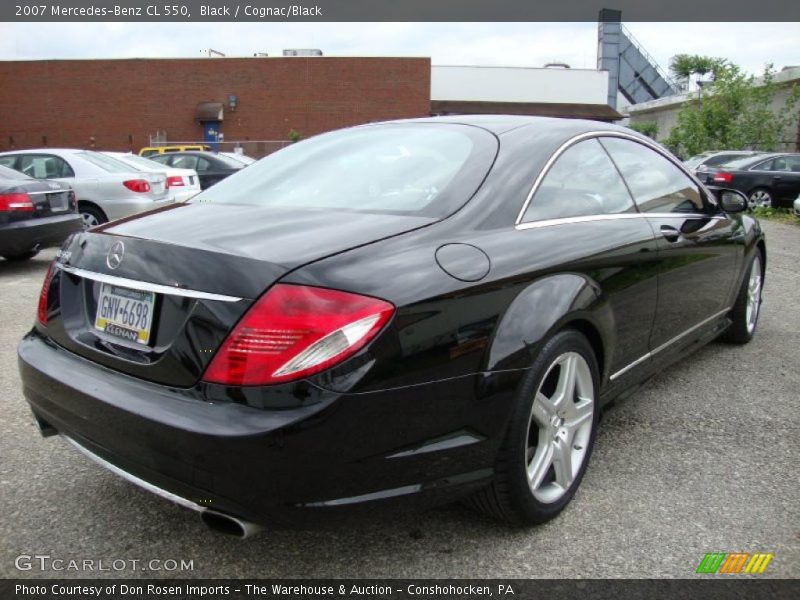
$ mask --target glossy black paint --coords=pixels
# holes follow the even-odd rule
[[[154,346],[145,350],[110,341],[90,327],[98,284],[60,271],[51,283],[48,327],[37,326],[19,345],[19,360],[26,397],[39,418],[126,470],[178,494],[206,501],[210,507],[267,524],[350,512],[360,514],[389,506],[424,506],[464,496],[490,480],[518,385],[541,347],[553,333],[567,326],[582,330],[594,348],[601,371],[601,403],[605,403],[721,332],[729,322],[727,314],[755,247],[766,250],[758,222],[745,214],[726,215],[707,197],[707,215],[643,215],[515,228],[515,221],[537,175],[558,147],[573,137],[595,131],[637,136],[625,129],[600,123],[516,117],[453,117],[422,121],[443,126],[483,127],[497,137],[500,149],[483,184],[461,208],[444,219],[306,211],[270,211],[253,207],[190,204],[94,229],[71,240],[68,266],[149,282],[241,297],[236,303],[160,296]],[[394,318],[375,340],[349,360],[300,382],[268,387],[233,388],[201,382],[201,374],[217,347],[253,300],[277,281],[334,288],[384,298],[398,307]],[[126,262],[112,274],[104,259],[115,240],[126,244]],[[662,225],[681,233],[672,240],[662,235]]]
[[[774,159],[784,157],[800,158],[800,154],[794,153],[761,154],[738,168],[725,166],[714,168],[701,175],[701,179],[710,185],[716,185],[714,177],[717,173],[730,174],[731,180],[720,185],[738,190],[748,195],[759,189],[767,190],[772,196],[774,207],[791,208],[793,202],[800,194],[800,171],[788,170],[775,170],[771,164]]]
[[[72,233],[83,229],[83,222],[77,212],[77,204],[69,186],[59,182],[34,179],[0,166],[0,194],[13,193],[28,193],[34,207],[34,211],[0,211],[0,256],[14,256],[23,255],[35,248],[42,248],[59,245]],[[59,196],[56,200],[65,204],[64,210],[53,210],[50,199]]]

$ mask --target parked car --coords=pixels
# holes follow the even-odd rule
[[[244,154],[233,152],[219,152],[218,154],[222,155],[242,163],[246,166],[257,162],[257,159],[251,157]]]
[[[800,153],[773,153],[739,159],[729,162],[706,174],[711,183],[739,190],[747,195],[750,208],[761,207],[791,207],[792,201],[800,192]]]
[[[83,229],[83,223],[78,212],[74,193],[68,185],[54,181],[34,179],[11,169],[0,166],[0,255],[9,260],[27,260],[36,255],[40,249],[61,244],[70,234]]]
[[[708,151],[692,157],[684,162],[684,165],[695,173],[701,181],[706,182],[708,181],[704,174],[715,167],[721,166],[730,161],[750,157],[757,156],[764,153],[756,151]]]
[[[217,153],[194,152],[176,152],[152,156],[150,160],[175,168],[193,169],[198,173],[201,189],[206,189],[232,174],[244,168],[246,164]]]
[[[166,186],[175,202],[184,202],[201,191],[199,178],[195,170],[173,168],[134,154],[118,152],[104,152],[104,154],[125,163],[138,170],[145,171],[156,171],[163,172],[166,177]]]
[[[36,323],[17,348],[24,393],[44,434],[59,433],[117,474],[200,513],[207,526],[244,536],[263,523],[312,522],[408,507],[423,507],[463,498],[488,514],[520,524],[537,524],[554,517],[569,503],[583,476],[596,438],[599,411],[613,399],[716,337],[745,344],[756,332],[766,254],[764,235],[739,191],[717,190],[718,200],[661,146],[622,127],[587,121],[528,117],[458,116],[365,125],[316,136],[278,151],[184,204],[77,235],[44,282]]]
[[[793,205],[794,215],[800,218],[800,195],[798,195],[798,197],[794,200]]]
[[[146,147],[140,149],[139,155],[143,157],[149,157],[155,155],[173,152],[190,151],[210,151],[212,147],[202,144],[189,144],[187,145],[170,145]]]
[[[11,168],[38,179],[51,179],[69,184],[75,192],[78,202],[78,208],[86,226],[94,226],[110,220],[117,219],[164,206],[174,202],[166,187],[166,176],[156,172],[145,173],[98,152],[76,149],[46,149],[19,150],[0,153],[0,165]]]

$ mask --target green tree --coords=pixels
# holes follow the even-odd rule
[[[678,115],[676,126],[671,131],[665,143],[677,156],[688,157],[704,151],[720,149],[733,150],[745,149],[771,151],[776,149],[789,126],[797,122],[800,97],[800,87],[794,84],[786,101],[780,110],[774,110],[773,103],[780,86],[775,83],[773,65],[767,65],[760,83],[756,85],[755,77],[746,75],[738,66],[724,60],[705,57],[690,57],[680,60],[673,60],[673,74],[685,69],[707,68],[713,75],[712,83],[692,93],[693,97],[683,105]]]
[[[629,128],[634,130],[655,140],[657,136],[658,132],[658,126],[657,122],[653,121],[641,121],[639,122],[635,122],[628,125]]]

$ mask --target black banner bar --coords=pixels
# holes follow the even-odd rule
[[[458,22],[568,21],[595,22],[601,9],[621,10],[624,21],[673,22],[707,22],[715,24],[709,35],[725,35],[724,22],[787,22],[800,21],[800,2],[783,0],[760,0],[756,2],[721,0],[671,0],[667,3],[638,0],[267,0],[7,0],[0,4],[0,21],[21,22],[98,22],[117,21],[140,22],[154,21],[189,22]]]
[[[800,583],[796,580],[757,579],[749,576],[707,579],[704,575],[693,579],[671,580],[534,580],[508,579],[476,580],[425,579],[415,580],[302,580],[296,579],[274,580],[112,580],[108,579],[38,580],[0,580],[0,597],[4,600],[84,600],[89,599],[112,600],[190,600],[251,599],[298,600],[307,598],[361,600],[366,598],[408,600],[462,599],[466,600],[539,598],[550,600],[585,598],[596,600],[680,600],[689,598],[759,600],[788,600],[800,597]]]

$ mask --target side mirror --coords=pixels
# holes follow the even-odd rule
[[[718,199],[720,207],[727,213],[735,213],[745,211],[748,207],[748,201],[746,196],[741,192],[737,190],[722,188],[711,187],[709,188]]]

